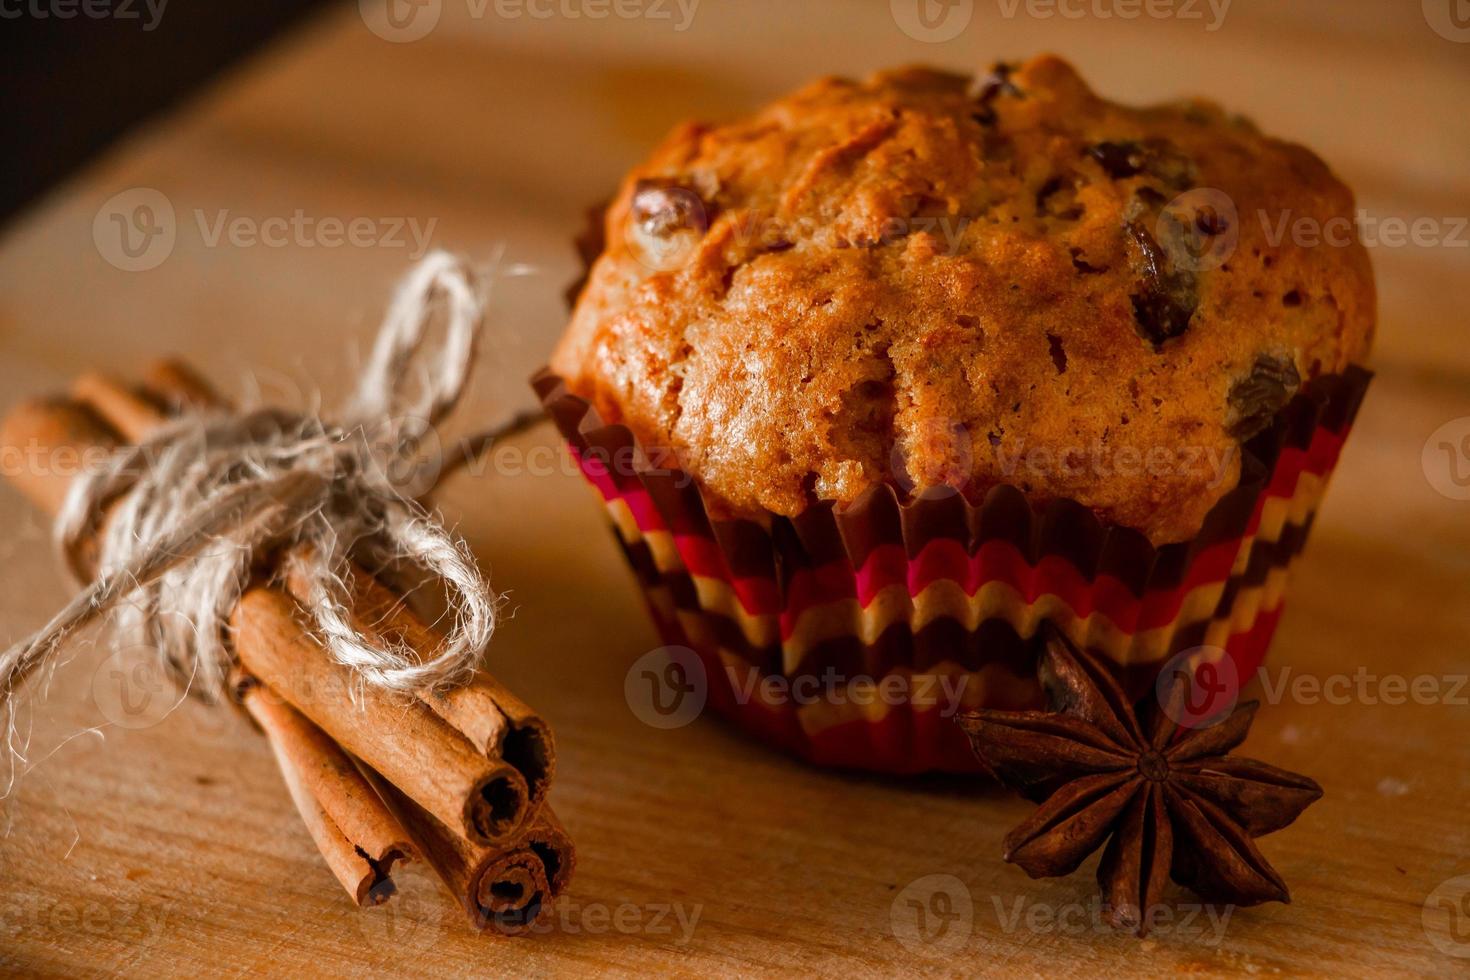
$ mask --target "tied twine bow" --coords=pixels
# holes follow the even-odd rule
[[[447,470],[421,451],[421,434],[453,412],[466,385],[483,319],[488,282],[450,254],[434,251],[398,287],[367,365],[340,423],[274,409],[235,413],[216,408],[185,415],[73,483],[55,526],[55,539],[70,570],[89,585],[39,632],[0,655],[0,696],[13,758],[25,758],[17,744],[12,705],[22,680],[36,669],[54,664],[70,634],[112,613],[120,639],[155,648],[183,687],[213,700],[224,692],[231,663],[225,626],[265,555],[282,554],[310,589],[304,608],[329,654],[365,682],[397,693],[454,686],[475,668],[495,629],[500,599],[479,571],[464,540],[438,523],[393,477],[406,471],[434,486]],[[353,559],[383,568],[404,561],[438,579],[446,592],[448,628],[438,649],[429,658],[356,628],[348,604]],[[429,330],[442,306],[445,338],[437,351],[427,352]],[[82,556],[85,542],[95,542],[95,575]],[[524,426],[521,416],[500,431]],[[474,440],[487,446],[497,432]]]

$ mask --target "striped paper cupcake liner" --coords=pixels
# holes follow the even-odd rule
[[[959,707],[1018,707],[1037,703],[1031,639],[1042,621],[1055,622],[1077,643],[1105,653],[1133,693],[1142,694],[1169,657],[1203,644],[1225,650],[1243,678],[1261,665],[1282,610],[1287,574],[1306,536],[1372,374],[1355,367],[1310,381],[1265,431],[1244,446],[1240,482],[1214,506],[1194,540],[1155,547],[1139,532],[1099,520],[1088,508],[1066,499],[1033,506],[1015,486],[998,486],[977,503],[949,490],[902,501],[891,487],[875,487],[849,505],[821,503],[792,519],[769,513],[763,521],[716,519],[700,487],[620,424],[609,424],[550,371],[532,381],[585,477],[599,492],[665,642],[691,648],[706,669],[709,704],[745,729],[814,763],[887,772],[972,771],[978,768],[952,715]],[[804,681],[821,696],[793,697]]]

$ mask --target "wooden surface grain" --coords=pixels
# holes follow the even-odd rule
[[[1071,58],[1103,93],[1142,102],[1201,92],[1319,150],[1356,188],[1369,219],[1430,219],[1437,240],[1373,247],[1383,303],[1378,376],[1294,583],[1248,755],[1316,776],[1326,799],[1261,846],[1292,885],[1294,903],[1196,919],[1143,943],[1092,929],[1090,864],[1071,879],[1034,882],[998,859],[1001,838],[1029,806],[962,778],[891,780],[815,771],[750,743],[710,717],[668,732],[641,723],[622,694],[627,667],[657,644],[598,507],[540,430],[478,479],[456,478],[441,499],[518,609],[492,649],[493,669],[556,726],[562,752],[555,804],[581,851],[577,881],[546,934],[515,941],[472,936],[424,869],[407,872],[402,902],[365,913],[352,907],[313,850],[261,741],[236,714],[171,701],[137,672],[136,653],[83,645],[51,681],[32,719],[31,768],[5,807],[0,853],[0,972],[72,974],[660,972],[725,975],[795,970],[848,977],[908,972],[1088,975],[1191,972],[1464,974],[1470,958],[1470,688],[1470,502],[1454,499],[1450,457],[1425,444],[1447,422],[1470,431],[1469,235],[1470,53],[1430,3],[1234,0],[1215,30],[1203,19],[1116,16],[1127,4],[1028,5],[974,0],[966,29],[942,44],[906,36],[887,2],[702,1],[684,31],[676,3],[621,6],[648,16],[592,18],[596,3],[509,7],[442,0],[438,25],[422,40],[392,44],[369,31],[354,5],[332,12],[42,201],[0,237],[0,391],[5,402],[56,388],[88,366],[136,371],[155,353],[183,352],[232,390],[297,401],[314,388],[340,394],[396,276],[412,261],[412,222],[440,245],[536,266],[539,274],[497,284],[492,332],[466,424],[532,404],[524,379],[544,359],[564,319],[558,293],[575,268],[567,243],[583,212],[677,119],[735,113],[817,74],[921,60],[963,69],[1048,48]],[[39,625],[68,593],[39,523],[16,493],[0,492],[0,641]],[[173,210],[174,244],[153,269],[129,272],[106,232],[115,194],[156,190]],[[367,218],[377,243],[329,247],[318,232],[288,230],[281,245],[229,233],[300,218]],[[1394,679],[1425,676],[1433,695],[1399,703]],[[948,910],[948,930],[919,936],[915,909]]]

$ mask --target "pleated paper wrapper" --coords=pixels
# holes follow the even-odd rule
[[[1031,639],[1043,620],[1057,623],[1075,642],[1106,654],[1133,695],[1141,696],[1171,656],[1203,646],[1224,650],[1240,678],[1250,677],[1263,662],[1283,609],[1288,571],[1302,547],[1372,374],[1357,367],[1311,380],[1243,452],[1240,482],[1214,506],[1194,540],[1155,547],[1136,530],[1102,522],[1086,507],[1067,500],[1035,505],[1015,486],[998,485],[976,503],[946,488],[905,500],[889,486],[874,487],[851,504],[816,504],[794,519],[770,513],[761,520],[712,518],[723,510],[686,474],[666,465],[624,425],[607,423],[549,370],[536,375],[532,384],[607,511],[665,644],[690,648],[704,667],[708,704],[752,735],[816,764],[893,773],[970,772],[979,768],[953,715],[958,708],[1039,706]]]

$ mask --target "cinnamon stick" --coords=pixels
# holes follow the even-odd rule
[[[209,381],[188,365],[175,359],[161,359],[146,367],[140,389],[142,394],[156,403],[169,415],[178,415],[186,411],[225,407],[226,403]]]
[[[572,843],[549,806],[544,806],[523,837],[510,847],[498,848],[476,845],[455,834],[391,785],[369,771],[368,775],[393,810],[410,831],[451,896],[462,906],[472,926],[481,932],[492,928],[508,936],[528,932],[546,903],[564,892],[574,871],[575,859]]]
[[[339,748],[291,709],[253,691],[247,694],[244,704],[270,742],[285,781],[300,814],[328,866],[357,904],[379,904],[394,893],[390,877],[393,864],[410,859],[412,849],[401,826]],[[117,448],[116,432],[90,407],[74,402],[49,400],[24,403],[7,415],[0,438],[7,447],[26,447],[33,464],[14,469],[13,482],[40,508],[53,515],[61,506],[70,483],[98,451]],[[148,406],[112,391],[111,387],[90,382],[79,386],[139,426],[147,419]],[[83,563],[95,564],[95,554],[84,555]]]
[[[299,608],[292,596],[273,587],[257,587],[245,593],[231,620],[235,651],[242,667],[307,716],[348,751],[362,759],[445,824],[480,844],[499,844],[511,839],[524,824],[528,792],[523,777],[509,764],[486,757],[419,701],[393,697],[377,688],[361,684],[350,669],[332,660],[298,620]]]
[[[248,593],[232,620],[236,653],[243,666],[350,751],[378,770],[438,819],[479,844],[496,845],[512,839],[532,815],[526,779],[509,763],[487,757],[419,701],[400,701],[366,688],[358,704],[353,701],[356,680],[348,669],[334,662],[295,617],[295,601],[282,591],[261,587]],[[150,420],[147,401],[113,380],[93,374],[76,386],[87,399],[87,406],[54,402],[30,403],[13,412],[3,429],[7,446],[29,447],[41,459],[54,459],[57,448],[80,454],[117,444],[90,408],[113,415],[139,439],[165,418],[155,407]],[[42,465],[20,468],[22,491],[54,514],[74,473],[67,467]]]
[[[555,772],[555,744],[551,730],[534,710],[490,674],[478,669],[467,683],[446,691],[422,690],[420,700],[488,757],[506,761],[522,775],[528,790],[527,810],[534,813],[544,800]],[[140,441],[159,422],[138,404],[145,399],[167,407],[170,412],[228,407],[210,383],[181,360],[167,359],[156,362],[147,369],[139,392],[130,392],[117,383],[95,375],[80,380],[73,390],[80,400],[116,406],[115,411],[103,413],[113,419],[127,438]],[[352,582],[351,603],[356,627],[366,634],[402,642],[419,651],[432,650],[439,638],[406,604],[403,598],[358,568]],[[299,602],[310,602],[300,576],[288,576],[286,585]]]
[[[504,786],[493,790],[510,807],[524,809],[524,815],[507,817],[512,826],[534,814],[544,799],[555,770],[555,746],[551,730],[537,714],[491,675],[480,669],[464,685],[445,691],[421,691],[418,697],[487,758],[503,762],[520,774],[520,781],[506,773]],[[137,392],[98,372],[86,374],[73,385],[73,394],[116,425],[127,439],[140,441],[165,420],[153,403],[171,405],[174,411],[227,407],[227,403],[200,374],[178,360],[158,360],[147,370],[144,383]],[[410,610],[402,598],[360,568],[352,578],[351,606],[356,627],[366,634],[401,642],[425,654],[437,647],[440,638]],[[300,603],[310,603],[306,584],[298,574],[286,576],[287,588]],[[513,828],[494,834],[497,840],[513,832]]]
[[[146,434],[157,428],[167,420],[161,410],[137,392],[98,372],[86,372],[73,382],[71,393],[74,399],[92,409],[129,443],[140,443]]]
[[[444,691],[421,690],[419,698],[488,758],[503,760],[520,773],[527,787],[526,811],[532,815],[544,800],[555,771],[555,747],[553,733],[535,711],[490,674],[478,669],[466,684]],[[170,407],[173,412],[227,407],[227,403],[204,378],[182,361],[167,359],[151,364],[137,393],[97,374],[86,377],[72,389],[79,398],[117,407],[103,415],[133,423],[133,428],[121,428],[127,438],[140,441],[160,420],[150,416],[144,399]],[[355,626],[365,634],[403,643],[420,652],[431,651],[440,639],[407,605],[403,598],[360,568],[351,581],[351,605]],[[300,575],[287,575],[286,586],[300,603],[310,602]]]
[[[396,862],[410,858],[411,850],[397,821],[356,772],[357,788],[346,777],[326,778],[333,772],[340,772],[346,757],[324,737],[313,738],[306,722],[288,708],[272,710],[265,699],[251,695],[245,705],[270,741],[287,785],[307,827],[330,869],[358,904],[383,902],[393,893],[389,873]],[[71,480],[96,461],[89,457],[117,447],[116,432],[89,406],[59,399],[26,402],[7,415],[0,436],[4,446],[25,451],[30,463],[12,469],[12,482],[41,509],[53,515],[60,509]],[[113,407],[137,408],[129,417],[142,420],[142,409],[115,398]],[[95,564],[95,554],[83,554],[83,563]]]
[[[10,481],[35,507],[54,517],[63,506],[72,480],[103,460],[104,454],[117,448],[118,442],[112,428],[87,407],[65,399],[38,399],[17,404],[0,424],[0,444],[7,455],[15,455],[17,464],[6,468]]]
[[[476,927],[513,934],[528,930],[544,902],[565,890],[574,862],[573,844],[543,801],[556,765],[552,733],[534,711],[483,670],[461,689],[420,693],[417,700],[393,698],[361,686],[312,640],[300,622],[297,601],[282,591],[262,587],[250,590],[232,620],[242,703],[268,738],[296,807],[330,869],[359,905],[384,902],[392,893],[391,868],[418,851],[429,861]],[[118,448],[118,434],[139,442],[174,412],[226,406],[205,381],[178,362],[162,362],[149,370],[145,384],[133,390],[97,373],[82,377],[72,388],[78,401],[33,402],[16,409],[4,423],[4,443],[27,448],[39,465],[16,468],[17,484],[42,509],[55,513],[84,458]],[[439,639],[396,594],[360,570],[350,599],[359,628],[429,651]],[[299,581],[286,583],[300,597],[305,586]]]
[[[534,813],[544,800],[555,770],[555,744],[550,728],[534,711],[485,670],[477,670],[465,684],[441,691],[423,690],[417,695],[424,704],[488,758],[504,760],[522,776],[528,792],[527,810]],[[406,604],[402,597],[358,569],[350,585],[354,625],[366,635],[403,643],[418,651],[430,651],[439,643],[438,637]],[[307,585],[299,575],[287,574],[286,587],[300,602],[308,603]]]
[[[362,775],[351,758],[319,728],[260,685],[247,684],[240,700],[266,735],[290,793],[307,828],[329,868],[360,907],[385,903],[396,891],[390,875],[395,862],[410,860],[414,852],[409,835]]]

